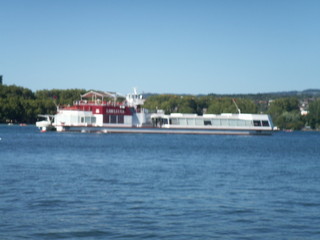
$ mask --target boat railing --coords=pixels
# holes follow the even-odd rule
[[[95,101],[79,100],[81,101],[76,101],[72,104],[75,106],[124,106],[124,103],[115,102],[109,101]]]

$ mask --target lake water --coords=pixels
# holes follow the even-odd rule
[[[276,133],[272,136],[227,136],[183,135],[59,133],[53,132],[41,133],[33,126],[24,127],[0,125],[0,239],[180,239],[302,239],[320,239],[320,132],[308,132]]]

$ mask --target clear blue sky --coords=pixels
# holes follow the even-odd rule
[[[29,88],[33,90],[78,88],[116,91],[124,94],[130,92],[136,86],[140,92],[207,94],[212,93],[258,93],[274,91],[301,90],[312,88],[320,88],[320,0],[193,0],[4,0],[0,0],[0,74],[4,76],[4,83],[9,85],[13,84]]]

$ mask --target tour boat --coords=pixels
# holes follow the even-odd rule
[[[180,134],[237,134],[241,135],[248,134],[271,134],[273,130],[273,125],[271,117],[266,114],[245,114],[241,113],[233,114],[205,114],[201,115],[193,114],[172,113],[169,115],[160,110],[153,112],[143,107],[145,99],[135,90],[133,94],[128,94],[123,102],[116,102],[119,97],[116,93],[110,92],[90,91],[81,96],[80,100],[75,102],[72,106],[59,107],[57,112],[54,116],[54,120],[51,125],[59,132],[69,131],[88,132],[111,133],[157,133]]]

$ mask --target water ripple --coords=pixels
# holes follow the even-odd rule
[[[170,239],[174,240],[191,239],[209,240],[214,239],[250,239],[254,240],[275,239],[299,239],[318,240],[320,235],[320,187],[319,183],[320,177],[320,133],[310,133],[276,134],[271,137],[164,135],[123,134],[119,135],[56,133],[41,134],[33,127],[24,128],[23,132],[13,126],[13,128],[2,127],[1,132],[0,157],[0,239],[131,239]]]

